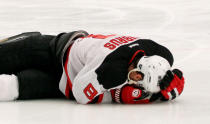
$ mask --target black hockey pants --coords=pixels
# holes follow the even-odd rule
[[[24,38],[18,38],[13,40],[15,41],[0,43],[0,74],[14,74],[18,77],[19,85],[19,95],[18,99],[28,99],[49,98],[53,98],[64,97],[60,91],[59,90],[59,82],[62,72],[62,68],[60,64],[59,66],[59,63],[55,61],[53,53],[51,52],[50,43],[55,36],[47,35],[42,35],[38,32],[35,32],[38,34]]]

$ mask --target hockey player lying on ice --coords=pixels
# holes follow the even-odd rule
[[[65,97],[69,99],[74,99],[80,104],[113,102],[131,104],[149,103],[157,100],[166,101],[174,99],[182,93],[184,85],[184,78],[181,71],[177,69],[171,69],[174,60],[170,51],[166,48],[149,39],[140,39],[136,37],[115,35],[90,35],[84,31],[76,31],[68,33],[62,33],[56,36],[48,35],[43,35],[38,32],[25,33],[2,40],[0,44],[0,101],[23,100],[29,99],[50,98]]]

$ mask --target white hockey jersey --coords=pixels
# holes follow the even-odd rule
[[[90,35],[83,38],[78,38],[68,50],[67,57],[65,64],[63,68],[63,72],[62,77],[60,81],[59,87],[63,94],[68,98],[70,97],[70,92],[72,92],[74,97],[78,103],[85,104],[90,103],[97,98],[97,102],[111,102],[112,100],[111,96],[110,89],[119,88],[127,83],[126,78],[128,77],[122,77],[124,78],[118,81],[117,76],[111,77],[120,71],[114,71],[113,67],[106,68],[107,64],[103,64],[106,58],[106,63],[110,63],[107,65],[115,65],[115,62],[109,60],[115,57],[112,57],[111,52],[114,56],[118,56],[118,52],[113,53],[117,49],[121,46],[127,45],[131,43],[130,48],[134,47],[139,44],[131,44],[132,43],[138,40],[138,38],[129,36],[109,35]],[[115,68],[120,68],[121,64],[125,64],[118,62],[117,67]],[[116,61],[121,61],[116,58]],[[129,60],[133,58],[130,56]],[[111,78],[111,80],[107,79]],[[123,71],[126,73],[128,72]]]

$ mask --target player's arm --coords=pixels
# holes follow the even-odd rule
[[[137,87],[134,85],[127,85],[123,86],[123,87],[119,89],[115,89],[111,90],[112,97],[113,101],[117,103],[128,104],[143,104],[152,102],[150,100],[150,99],[152,95],[152,94],[149,93],[144,91],[144,90],[141,89],[143,88]]]
[[[159,96],[162,98],[160,99],[165,101],[174,99],[182,93],[184,87],[184,83],[185,83],[183,75],[181,71],[177,69],[175,69],[171,71],[171,70],[168,71],[160,83],[161,93],[160,91]],[[174,60],[172,53],[169,50],[169,49],[164,46],[161,45],[151,40],[144,40],[143,42],[145,50],[147,55],[158,55],[164,58],[169,62],[172,67]]]
[[[139,49],[145,50],[144,51],[146,56],[158,55],[164,58],[169,62],[172,67],[174,60],[174,59],[172,54],[169,49],[164,46],[161,45],[151,40],[147,39],[143,39],[139,40]]]
[[[105,89],[103,85],[98,82],[96,74],[94,70],[88,71],[89,72],[83,71],[86,69],[83,69],[76,77],[74,80],[72,87],[72,91],[75,98],[78,103],[83,104],[93,104],[106,103],[110,103],[113,101],[112,97],[111,92],[115,90],[107,89]],[[115,88],[112,89],[116,89],[116,86]],[[122,87],[120,86],[119,86],[117,87]]]
[[[86,67],[85,67],[78,73],[73,82],[72,87],[72,91],[75,98],[77,102],[81,104],[98,103],[102,102],[104,96],[104,92],[108,91],[107,90],[103,88],[103,86],[99,84],[96,77],[97,77],[95,71],[94,73],[94,69],[90,70],[91,71],[86,71]]]

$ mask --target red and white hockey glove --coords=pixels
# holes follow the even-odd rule
[[[149,103],[149,99],[146,98],[150,95],[144,91],[140,88],[135,86],[136,85],[126,85],[121,88],[122,89],[117,89],[111,90],[113,102],[114,101],[118,103],[131,104],[136,104]]]
[[[183,75],[181,71],[177,69],[173,69],[175,70],[170,71],[172,70],[167,71],[166,75],[163,78],[160,83],[161,95],[162,93],[163,99],[161,100],[170,100],[174,99],[182,93],[184,86],[184,79]]]

